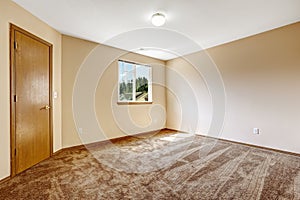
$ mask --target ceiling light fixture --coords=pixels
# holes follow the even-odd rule
[[[166,20],[166,18],[164,14],[160,13],[156,13],[152,15],[151,21],[154,26],[161,26],[165,24]]]

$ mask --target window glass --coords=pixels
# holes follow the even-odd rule
[[[151,74],[151,67],[149,66],[138,64],[131,63],[123,61],[119,61],[119,102],[151,102],[152,100],[152,95]]]

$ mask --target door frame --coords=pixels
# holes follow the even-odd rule
[[[16,88],[16,84],[15,55],[15,31],[21,32],[23,34],[48,46],[49,48],[49,104],[51,108],[49,111],[49,117],[50,151],[50,158],[53,154],[53,112],[52,89],[52,82],[53,48],[52,44],[42,39],[23,29],[15,25],[10,24],[10,61],[10,144],[10,151],[11,163],[10,161],[11,167],[11,177],[16,176],[16,117],[15,100]]]

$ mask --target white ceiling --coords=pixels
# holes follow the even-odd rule
[[[73,36],[131,51],[133,51],[153,57],[165,60],[171,59],[180,55],[185,55],[206,48],[212,47],[269,30],[299,21],[300,19],[300,0],[183,0],[69,0],[12,0],[60,32],[64,34]],[[151,15],[158,11],[163,12],[167,17],[167,22],[163,27],[159,28],[154,27],[150,21]]]

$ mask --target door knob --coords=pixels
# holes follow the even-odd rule
[[[49,105],[45,105],[45,106],[40,109],[43,110],[41,109],[49,110],[51,107]]]

